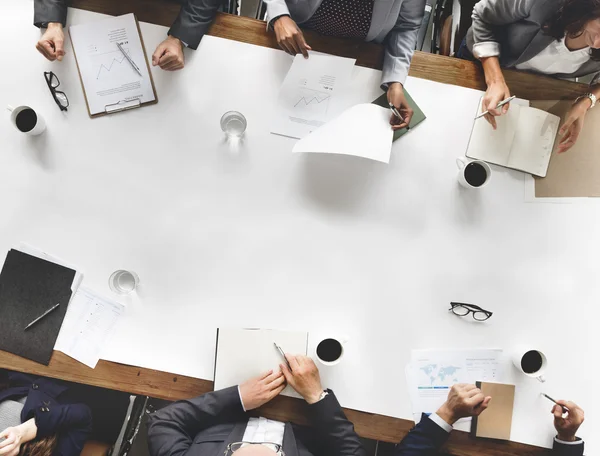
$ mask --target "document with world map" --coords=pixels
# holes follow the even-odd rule
[[[422,413],[429,414],[435,412],[445,401],[452,385],[458,383],[474,383],[478,381],[501,382],[503,378],[501,361],[502,349],[460,349],[458,350],[413,350],[411,356],[411,362],[406,368],[407,383],[409,387],[414,417],[418,422]]]

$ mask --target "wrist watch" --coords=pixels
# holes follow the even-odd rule
[[[329,392],[325,390],[323,391],[322,391],[317,402],[321,401],[322,400],[327,396],[329,395]]]
[[[594,94],[590,92],[591,93],[587,93],[579,97],[575,100],[575,104],[581,100],[585,98],[589,98],[590,99],[592,104],[591,105],[590,109],[594,108],[597,102],[597,98]]]

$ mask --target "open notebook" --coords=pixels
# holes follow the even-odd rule
[[[275,341],[286,353],[307,355],[308,332],[283,331],[260,329],[218,328],[217,333],[217,345],[215,363],[214,390],[218,390],[239,384],[270,370],[276,372],[280,370],[279,365],[285,362],[283,358],[274,346]],[[287,396],[300,397],[291,387],[287,386],[281,394]]]
[[[467,157],[530,173],[542,177],[546,175],[550,159],[560,122],[559,117],[541,110],[517,104],[513,102],[505,115],[496,118],[497,124],[496,131],[483,117],[475,120],[467,152]],[[477,112],[481,112],[481,103]]]

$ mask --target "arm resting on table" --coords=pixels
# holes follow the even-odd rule
[[[394,456],[433,456],[438,455],[440,449],[447,439],[450,433],[424,414],[423,413],[421,420],[409,433],[396,448]]]
[[[66,25],[67,11],[67,5],[66,0],[34,0],[34,25],[38,27],[42,27],[42,25],[52,22],[62,23],[63,27]]]
[[[416,46],[419,30],[421,26],[424,15],[424,11],[426,4],[426,0],[403,0],[396,24],[385,39],[385,51],[382,75],[382,87],[385,91],[390,83],[398,82],[404,85],[408,74],[413,54]]]
[[[186,0],[182,7],[178,16],[168,32],[169,35],[179,39],[189,47],[196,50],[202,38],[208,31],[222,2],[221,0]]]
[[[326,442],[330,456],[366,456],[366,452],[362,445],[353,425],[346,417],[340,405],[332,391],[328,390],[329,394],[319,401],[313,404],[308,405],[308,416],[312,426]]]
[[[148,442],[150,453],[154,456],[176,455],[185,453],[192,444],[195,436],[202,430],[217,424],[236,421],[243,418],[245,414],[240,399],[237,386],[205,394],[196,398],[176,402],[158,411],[149,417]]]

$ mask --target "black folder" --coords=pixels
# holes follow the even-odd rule
[[[0,277],[0,349],[43,364],[48,365],[53,352],[53,348],[66,313],[68,304],[72,294],[72,286],[76,271],[13,249],[7,255]],[[49,309],[59,303],[61,305],[30,328],[25,330],[26,326]]]

